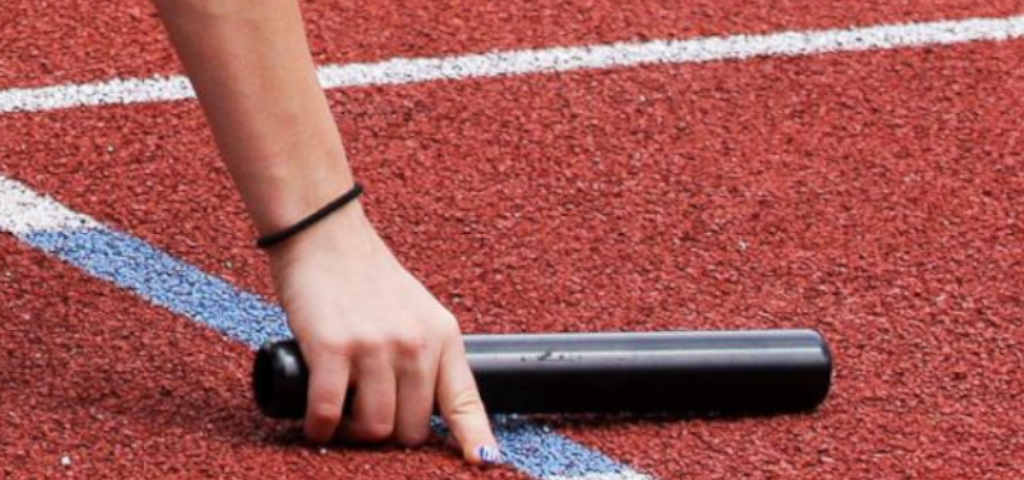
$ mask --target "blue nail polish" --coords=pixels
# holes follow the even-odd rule
[[[485,464],[490,464],[494,465],[503,463],[503,459],[500,452],[496,447],[484,445],[477,448],[477,453],[481,459]]]

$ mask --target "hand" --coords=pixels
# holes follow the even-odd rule
[[[403,268],[365,217],[358,202],[353,203],[273,249],[270,264],[281,301],[310,370],[307,412],[304,422],[305,435],[314,442],[326,442],[338,436],[353,442],[372,443],[393,439],[406,446],[420,446],[430,435],[429,421],[435,402],[470,464],[500,463],[500,455],[467,360],[457,320],[422,284]],[[349,414],[344,404],[349,387],[356,388]]]

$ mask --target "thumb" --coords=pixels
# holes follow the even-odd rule
[[[462,449],[465,460],[473,465],[496,464],[504,463],[499,448],[493,433],[473,375],[465,356],[465,349],[460,337],[456,335],[446,346],[441,356],[437,390],[438,404],[442,415]]]

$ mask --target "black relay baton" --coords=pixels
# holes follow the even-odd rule
[[[832,358],[824,338],[814,330],[758,330],[752,331],[695,331],[644,333],[600,333],[464,335],[468,361],[489,413],[637,413],[726,414],[794,412],[815,409],[827,396],[832,378]],[[274,418],[303,418],[306,406],[308,371],[295,340],[266,343],[257,353],[253,374],[255,400],[264,414]]]

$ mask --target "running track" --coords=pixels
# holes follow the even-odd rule
[[[311,450],[298,445],[294,428],[259,419],[248,402],[249,343],[282,333],[262,258],[248,246],[252,233],[215,153],[196,104],[174,76],[179,70],[146,3],[22,2],[0,6],[0,229],[16,234],[0,236],[0,363],[8,375],[0,392],[0,472],[12,478],[63,476],[139,478],[157,476],[424,478],[525,477],[620,478],[1018,478],[1024,468],[1021,420],[1024,260],[1020,199],[1024,193],[1022,6],[1012,2],[921,1],[900,3],[762,2],[482,2],[456,9],[435,2],[304,4],[322,77],[334,101],[357,173],[374,187],[368,208],[399,254],[460,317],[469,332],[810,326],[827,333],[837,352],[836,388],[824,409],[812,415],[725,421],[562,419],[502,426],[508,442],[523,453],[509,470],[465,470],[440,440],[420,451]]]

